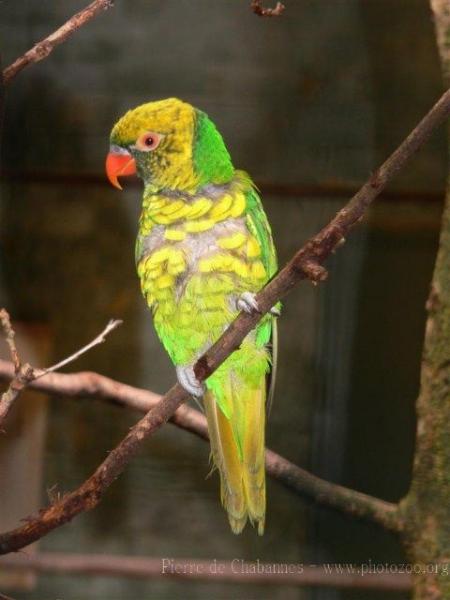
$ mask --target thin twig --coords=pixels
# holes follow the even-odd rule
[[[15,332],[11,325],[10,314],[4,308],[0,310],[0,321],[5,334],[5,339],[9,347],[11,358],[14,365],[15,371],[17,374],[20,368],[21,363],[15,342]]]
[[[45,369],[38,369],[33,367],[27,363],[22,364],[15,343],[15,333],[11,325],[9,315],[5,309],[0,309],[0,321],[3,326],[10,352],[14,365],[14,375],[8,388],[2,395],[0,401],[0,426],[2,425],[8,414],[13,404],[20,394],[22,390],[30,385],[30,383],[74,361],[95,346],[104,342],[108,334],[122,324],[122,320],[110,320],[103,331],[93,340],[88,344],[70,356],[49,368]]]
[[[35,375],[34,380],[42,377],[49,373],[54,372],[70,363],[75,361],[82,355],[86,353],[92,348],[105,342],[107,335],[122,324],[123,320],[111,319],[107,324],[104,330],[95,338],[89,343],[68,357],[50,367],[40,371]]]
[[[327,226],[307,242],[256,297],[261,312],[249,314],[241,312],[215,344],[197,361],[194,371],[199,381],[204,381],[237,348],[265,314],[297,284],[307,278],[317,283],[326,277],[326,271],[320,264],[345,241],[345,237],[363,217],[368,207],[393,176],[413,155],[450,113],[450,89],[438,101],[412,132],[361,189]],[[74,518],[79,513],[90,510],[97,506],[106,490],[117,478],[136,454],[144,441],[170,419],[180,405],[188,399],[188,393],[178,384],[171,388],[154,409],[150,410],[129,432],[126,436],[108,455],[93,474],[79,488],[65,496],[59,501],[40,511],[37,517],[28,517],[24,525],[0,535],[0,553],[4,554],[20,549]],[[322,495],[319,489],[316,496]]]
[[[39,42],[23,55],[17,59],[3,71],[3,78],[4,84],[9,84],[12,79],[22,70],[29,65],[40,61],[48,56],[54,49],[58,45],[65,41],[71,35],[81,27],[102,11],[108,9],[113,6],[113,0],[95,0],[91,4],[73,16],[63,25],[47,37]]]
[[[278,1],[274,8],[268,8],[262,6],[262,0],[251,0],[251,8],[256,15],[263,17],[277,17],[282,15],[285,9],[285,5]]]
[[[7,389],[2,395],[0,399],[0,429],[3,423],[10,411],[12,406],[23,389],[34,377],[33,369],[28,363],[22,364],[15,342],[15,332],[11,324],[10,315],[5,309],[0,309],[0,321],[5,334],[5,339],[8,345],[11,357],[14,367],[14,375]]]
[[[185,581],[199,581],[247,584],[313,586],[354,589],[408,591],[411,586],[411,578],[409,574],[364,572],[364,566],[353,565],[347,570],[330,570],[329,565],[311,565],[259,562],[257,569],[255,563],[238,559],[233,561],[205,560],[193,558],[154,558],[139,556],[88,554],[75,554],[38,552],[28,555],[24,553],[7,556],[0,559],[0,568],[12,569],[71,575],[126,577],[149,579],[175,579]]]
[[[0,401],[0,430],[14,403],[17,399],[21,392],[29,383],[33,378],[33,369],[29,364],[25,363],[11,382],[7,390],[2,395]]]

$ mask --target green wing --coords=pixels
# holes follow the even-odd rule
[[[257,192],[253,187],[246,194],[246,204],[247,224],[249,229],[252,234],[258,241],[261,248],[262,256],[262,261],[270,279],[277,270],[277,259],[270,226],[263,208],[261,201]]]
[[[271,229],[262,205],[261,200],[252,183],[250,188],[246,193],[246,207],[247,225],[251,233],[258,241],[261,248],[262,261],[270,280],[276,272],[278,267],[275,247],[273,241]],[[266,345],[271,341],[272,351],[272,366],[270,376],[270,382],[268,386],[267,403],[268,410],[270,410],[274,393],[276,377],[278,352],[278,345],[277,322],[275,318],[268,315],[261,322],[257,330],[257,344]],[[277,308],[281,309],[281,304],[277,303]]]

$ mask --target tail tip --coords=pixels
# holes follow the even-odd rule
[[[235,535],[239,535],[243,530],[245,526],[247,521],[247,517],[246,516],[241,518],[236,518],[229,514],[228,513],[228,517],[229,521],[232,531]]]
[[[265,525],[265,520],[263,519],[258,521],[258,527],[257,529],[259,537],[264,535]]]
[[[232,515],[228,514],[229,521],[232,531],[236,535],[241,534],[247,522],[247,516],[239,518],[233,517]],[[265,529],[265,519],[261,518],[256,521],[257,530],[258,536],[263,536]],[[256,524],[252,521],[251,521],[254,526]]]

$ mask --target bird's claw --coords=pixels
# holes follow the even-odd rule
[[[256,298],[256,294],[248,291],[243,293],[238,299],[236,304],[238,309],[245,312],[249,314],[256,312],[260,312],[258,304]]]
[[[205,389],[203,383],[198,380],[194,372],[192,365],[187,365],[183,366],[179,365],[176,368],[177,377],[180,384],[186,391],[196,398],[200,398],[204,395]]]
[[[248,291],[241,294],[241,295],[237,301],[236,305],[238,309],[245,312],[249,314],[256,312],[260,312],[259,306],[254,293]],[[270,314],[277,317],[281,314],[279,309],[275,306],[270,309]]]

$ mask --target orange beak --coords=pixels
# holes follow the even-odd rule
[[[110,152],[107,156],[105,167],[107,176],[112,185],[121,190],[122,188],[118,181],[118,177],[136,175],[136,164],[134,159],[130,154],[126,153],[126,154]]]

